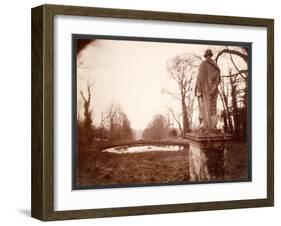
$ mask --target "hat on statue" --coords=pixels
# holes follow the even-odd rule
[[[211,49],[207,49],[204,54],[205,59],[207,56],[211,56],[212,58],[213,54]]]

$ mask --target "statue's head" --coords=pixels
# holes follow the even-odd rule
[[[213,56],[212,50],[211,49],[207,49],[204,54],[204,57],[207,58],[208,56],[211,57]]]

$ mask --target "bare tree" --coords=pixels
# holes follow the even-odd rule
[[[173,119],[176,123],[179,129],[182,136],[184,135],[184,133],[181,123],[181,119],[182,115],[181,113],[179,114],[175,113],[174,109],[170,107],[167,106],[167,109],[170,114],[171,114]]]
[[[192,92],[193,88],[192,86],[197,67],[195,57],[188,54],[184,54],[176,56],[167,63],[167,70],[170,78],[174,80],[179,88],[177,93],[167,90],[163,90],[168,94],[179,101],[181,105],[182,111],[182,129],[184,134],[190,130],[190,114],[192,114],[193,103]]]
[[[104,112],[101,112],[101,119],[99,124],[99,128],[100,128],[104,129],[106,125],[106,117]]]
[[[118,110],[120,107],[120,106],[113,102],[111,102],[106,112],[106,116],[108,123],[110,132],[113,133],[115,129],[116,125]]]
[[[228,133],[233,133],[233,127],[231,117],[229,110],[229,85],[227,85],[225,80],[229,78],[221,78],[220,88],[219,91],[219,95],[221,99],[224,111],[223,109],[223,111],[221,116],[223,117],[224,125],[224,131]]]
[[[83,104],[84,106],[84,114],[83,125],[86,138],[88,142],[91,142],[93,139],[93,125],[92,114],[92,110],[90,106],[91,100],[91,86],[89,82],[87,84],[87,98],[81,89],[80,93],[82,98],[84,102]]]
[[[106,112],[105,121],[106,119],[109,131],[110,139],[119,139],[128,140],[133,139],[133,131],[131,127],[131,124],[127,116],[120,106],[120,104],[112,102],[109,106]]]

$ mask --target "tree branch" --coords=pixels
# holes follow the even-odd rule
[[[175,115],[173,109],[169,107],[167,107],[168,111],[172,114],[172,116],[178,125],[179,128],[182,134],[183,134],[183,130],[181,124],[179,120]]]
[[[221,50],[217,55],[215,59],[216,63],[217,62],[220,56],[225,53],[229,53],[240,57],[247,63],[248,63],[248,55],[246,54],[244,54],[236,50],[231,50],[227,48],[222,50]]]
[[[243,76],[240,70],[239,70],[235,62],[234,61],[233,57],[231,53],[229,53],[231,61],[237,71],[241,76],[244,80],[246,80],[246,76],[245,78],[244,75]],[[227,47],[226,47],[227,49],[229,48]]]
[[[87,100],[84,95],[82,91],[80,91],[80,93],[82,97],[82,99],[85,101],[83,102],[87,102]]]
[[[200,56],[193,54],[194,57],[198,59],[202,62],[203,62],[203,60]]]
[[[181,99],[177,94],[173,93],[166,89],[162,89],[162,93],[167,94],[180,101],[181,101]]]
[[[248,73],[248,70],[246,69],[242,70],[240,70],[236,73],[227,75],[220,76],[223,77],[233,77],[234,75],[235,79],[237,75],[241,75],[241,73]],[[242,75],[243,79],[247,79],[243,76]]]

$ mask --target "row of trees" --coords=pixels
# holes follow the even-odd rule
[[[134,132],[132,128],[129,120],[127,116],[118,103],[112,102],[108,107],[106,111],[101,113],[101,119],[99,124],[94,124],[93,119],[93,109],[91,106],[92,93],[91,90],[91,85],[87,83],[87,97],[82,91],[80,92],[83,102],[84,112],[82,120],[79,116],[77,120],[78,130],[78,143],[82,145],[89,144],[96,140],[103,141],[128,140],[134,139]]]

